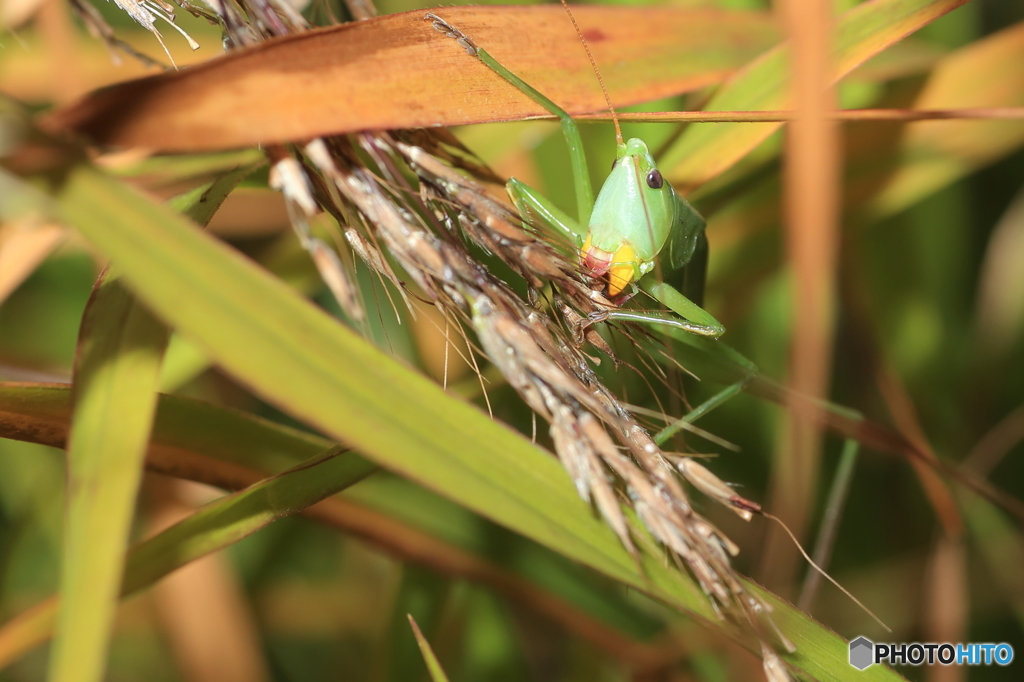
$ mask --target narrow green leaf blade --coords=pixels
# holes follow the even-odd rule
[[[415,620],[410,613],[408,619],[430,675],[433,682],[448,682],[448,679],[429,643],[424,636]]]
[[[143,307],[138,305],[116,276],[107,271],[98,282],[82,323],[74,382],[74,414],[67,444],[69,495],[60,591],[62,597],[48,679],[58,682],[98,682],[105,674],[107,649],[118,598],[129,531],[157,402],[161,365],[168,339],[167,329]],[[252,166],[239,169],[176,200],[176,206],[206,224],[234,186],[252,170]]]
[[[172,571],[200,557],[233,544],[280,518],[294,514],[358,482],[376,470],[376,465],[343,450],[342,446],[333,446],[284,472],[208,505],[195,514],[132,549],[128,557],[121,595],[127,595],[152,584]]]
[[[99,682],[105,673],[106,657],[132,516],[155,406],[160,364],[167,337],[165,328],[144,309],[135,304],[129,292],[113,277],[101,278],[83,321],[75,379],[74,415],[68,441],[68,480],[69,496],[60,587],[62,601],[48,679],[58,682]]]

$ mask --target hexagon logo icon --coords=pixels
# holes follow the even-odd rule
[[[861,636],[849,642],[849,664],[859,670],[863,670],[873,664],[873,650],[874,646],[873,642]]]

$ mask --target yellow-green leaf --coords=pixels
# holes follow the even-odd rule
[[[968,0],[870,0],[848,11],[837,19],[834,39],[836,60],[832,70],[833,81],[837,81],[876,54]],[[716,123],[691,125],[666,153],[661,162],[661,168],[674,183],[692,187],[698,186],[725,171],[780,127],[781,123]],[[710,111],[741,111],[786,109],[788,104],[788,79],[790,52],[786,43],[766,53],[735,74],[722,87],[705,108]]]
[[[161,359],[167,340],[166,330],[111,276],[99,282],[82,323],[74,385],[74,416],[68,440],[68,502],[60,590],[63,596],[48,678],[59,682],[97,682],[104,676],[107,644],[117,603],[124,556],[155,406]]]
[[[906,208],[938,189],[1002,157],[1024,144],[1024,120],[946,120],[914,123],[905,130],[898,149],[898,169],[888,180],[883,190],[871,203],[871,211],[885,216]],[[940,61],[913,106],[920,109],[953,109],[959,107],[997,107],[1024,106],[1024,23],[1020,23],[959,50]]]

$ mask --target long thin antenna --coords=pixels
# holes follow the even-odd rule
[[[559,0],[569,17],[586,52],[599,83],[614,123],[616,135],[616,140],[618,145],[623,145],[624,143],[619,122],[618,116],[613,105],[602,75],[594,57],[584,36],[566,0]]]
[[[762,515],[778,523],[789,536],[806,561],[820,574],[840,590],[869,616],[888,632],[892,634],[892,629],[888,627],[885,623],[850,592],[845,588],[816,563],[811,558],[804,549],[795,536],[785,523],[778,517],[766,512],[762,512]]]

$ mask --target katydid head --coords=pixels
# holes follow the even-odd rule
[[[593,278],[607,278],[607,291],[610,296],[617,297],[629,284],[654,268],[655,260],[668,240],[674,228],[678,229],[681,201],[670,184],[664,180],[646,144],[640,139],[634,138],[618,146],[617,159],[598,196],[592,212],[587,236],[581,251],[581,259],[585,268]]]
[[[592,278],[606,282],[605,292],[614,300],[619,298],[628,285],[653,269],[659,254],[667,246],[668,266],[673,271],[685,266],[693,256],[704,228],[704,220],[664,179],[645,143],[635,137],[623,143],[620,124],[607,87],[584,35],[565,0],[561,0],[591,63],[615,125],[617,148],[617,159],[598,196],[591,214],[587,235],[581,248],[581,260],[584,269]]]

